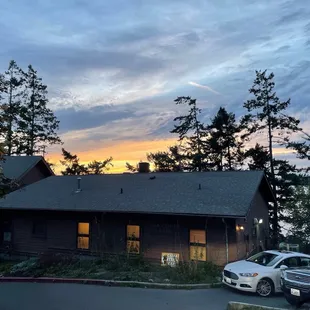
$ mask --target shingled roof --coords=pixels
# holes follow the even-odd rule
[[[31,169],[41,161],[44,162],[44,163],[51,172],[51,174],[54,174],[46,163],[43,157],[41,156],[4,156],[1,165],[3,169],[4,176],[10,179],[19,180]]]
[[[179,214],[221,216],[242,217],[246,215],[257,190],[263,186],[265,196],[268,200],[272,196],[264,173],[260,171],[240,171],[238,172],[164,173],[108,175],[93,175],[81,176],[81,192],[77,191],[77,176],[52,176],[30,185],[21,190],[11,193],[4,199],[0,201],[0,208],[19,209],[49,210],[86,211],[121,212],[165,214]]]

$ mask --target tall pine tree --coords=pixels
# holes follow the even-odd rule
[[[182,154],[179,146],[172,146],[168,148],[168,151],[160,151],[155,153],[151,153],[147,154],[147,160],[155,165],[155,172],[178,172],[183,171],[184,167],[186,167],[185,156]]]
[[[288,222],[291,226],[290,230],[289,232],[291,236],[297,237],[298,243],[305,243],[309,248],[310,232],[310,220],[309,222],[310,214],[310,184],[301,184],[294,189],[294,195],[292,200],[287,204]]]
[[[27,97],[21,109],[21,119],[19,123],[20,133],[24,140],[24,142],[20,149],[20,153],[23,153],[27,155],[33,155],[41,152],[49,145],[58,144],[62,143],[57,133],[59,126],[59,122],[53,112],[47,106],[48,102],[47,95],[47,86],[42,83],[42,79],[38,77],[37,73],[30,64],[28,67],[28,71],[25,75],[25,85],[27,89]]]
[[[61,171],[61,174],[64,175],[83,175],[88,174],[88,170],[86,166],[80,163],[78,156],[74,154],[72,154],[68,151],[63,148],[62,147],[62,152],[63,160],[60,161],[60,162],[65,168],[65,170]]]
[[[288,160],[273,159],[273,164],[275,175],[275,180],[274,182],[276,190],[276,194],[278,205],[278,229],[280,232],[281,224],[288,221],[287,206],[294,199],[294,195],[295,187],[300,184],[299,170],[297,169],[295,165],[290,164]],[[270,155],[268,149],[256,143],[256,146],[247,150],[245,153],[250,171],[251,170],[264,170],[269,181],[272,177],[270,166]],[[269,211],[271,220],[274,217],[274,208],[271,204]]]
[[[112,162],[113,158],[111,157],[108,158],[102,161],[99,161],[95,160],[89,163],[87,167],[88,173],[90,174],[94,174],[98,175],[99,174],[103,174],[110,169],[111,166],[113,166]]]
[[[310,135],[306,133],[304,133],[303,141],[301,142],[291,142],[289,141],[287,145],[287,148],[294,149],[298,158],[303,159],[310,160]],[[308,170],[307,171],[310,169],[309,167],[304,170]]]
[[[188,158],[189,162],[189,170],[194,171],[202,171],[206,169],[206,165],[207,159],[206,154],[204,154],[204,139],[206,134],[204,125],[199,119],[199,115],[202,111],[197,106],[196,99],[192,99],[191,97],[179,97],[174,101],[178,105],[188,105],[189,109],[188,114],[183,116],[178,116],[173,120],[178,123],[170,133],[175,133],[179,135],[179,141],[185,142],[184,149],[184,155]]]
[[[298,120],[285,114],[286,109],[290,106],[290,99],[282,102],[277,96],[275,91],[274,74],[272,73],[268,75],[266,71],[256,71],[256,77],[252,86],[249,91],[254,97],[254,98],[247,101],[244,106],[250,114],[245,115],[242,121],[242,125],[246,128],[246,134],[242,137],[246,138],[256,133],[266,131],[269,157],[270,173],[270,180],[275,197],[277,198],[277,189],[276,190],[277,183],[274,163],[273,148],[277,145],[285,143],[286,142],[290,133],[300,130]],[[272,218],[273,238],[273,245],[277,246],[278,242],[279,228],[279,201],[277,199],[273,206]]]
[[[234,170],[240,168],[242,164],[243,160],[243,143],[239,136],[241,129],[240,125],[236,122],[235,113],[228,113],[225,108],[221,107],[220,108],[215,116],[211,121],[211,124],[207,126],[208,134],[206,142],[206,153],[209,153],[210,159],[211,161],[210,166],[214,169],[219,171],[226,170]]]
[[[10,61],[8,69],[2,77],[0,83],[0,100],[1,104],[0,111],[2,121],[0,125],[1,127],[0,133],[2,138],[5,142],[5,151],[7,155],[18,154],[19,147],[22,140],[18,133],[19,129],[19,124],[21,105],[23,99],[25,95],[24,85],[24,72],[19,68],[14,60]]]

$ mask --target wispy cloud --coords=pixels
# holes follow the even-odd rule
[[[182,0],[132,1],[116,0],[108,2],[79,0],[57,1],[16,0],[0,2],[0,30],[1,44],[6,47],[0,52],[0,73],[7,68],[8,61],[13,57],[23,68],[32,63],[48,86],[50,103],[61,121],[61,131],[65,146],[77,152],[86,152],[107,144],[123,141],[169,139],[173,118],[183,112],[173,104],[173,98],[187,94],[198,99],[207,121],[217,108],[223,105],[239,116],[243,113],[242,103],[248,98],[248,90],[253,81],[256,69],[267,69],[275,73],[277,94],[284,100],[290,97],[292,102],[289,113],[294,116],[300,110],[304,128],[309,128],[310,106],[310,93],[307,88],[310,75],[309,13],[310,7],[306,0],[262,0],[258,1],[240,0],[231,1],[217,0]],[[118,150],[129,156],[128,145]],[[147,152],[148,144],[143,144]]]
[[[210,87],[206,85],[202,85],[195,82],[190,81],[189,83],[188,81],[188,84],[199,88],[205,89],[215,94],[220,95],[220,93],[214,90]]]

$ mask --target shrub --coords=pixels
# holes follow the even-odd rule
[[[39,267],[38,259],[36,258],[30,258],[30,259],[14,265],[11,269],[10,274],[16,276],[33,276],[36,271]]]
[[[38,259],[39,265],[43,268],[47,268],[51,266],[60,264],[63,265],[70,265],[76,262],[77,261],[75,257],[73,255],[69,255],[58,253],[44,252],[40,254]]]
[[[113,255],[107,256],[102,259],[102,263],[105,269],[109,271],[142,271],[146,272],[150,270],[150,264],[146,262],[143,256],[141,255],[135,255],[119,254],[117,255]]]
[[[221,273],[221,268],[213,263],[211,262],[204,262],[203,261],[202,266],[206,274],[213,278],[220,277]]]
[[[10,273],[12,266],[13,266],[17,263],[16,262],[10,261],[0,261],[0,274],[4,276],[8,275]]]
[[[172,282],[181,283],[196,283],[209,282],[213,282],[218,275],[220,274],[220,270],[217,266],[210,262],[203,262],[192,261],[188,262],[181,262],[175,267],[167,267],[167,276]]]

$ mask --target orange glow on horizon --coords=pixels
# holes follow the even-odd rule
[[[113,159],[112,164],[114,165],[105,173],[122,173],[127,171],[125,166],[127,161],[134,166],[141,161],[146,161],[147,157],[146,154],[161,151],[166,151],[169,146],[177,145],[177,139],[164,139],[162,140],[140,141],[119,141],[119,144],[114,145],[110,145],[104,148],[99,148],[95,150],[75,152],[68,149],[69,152],[78,155],[81,164],[87,164],[94,160],[102,161],[111,156]],[[63,168],[59,161],[62,159],[61,150],[59,150],[59,153],[51,153],[46,156],[46,159],[50,162],[55,164],[54,170],[56,174],[60,174],[60,172]],[[294,152],[285,148],[274,148],[274,154],[279,156],[280,155],[292,154]]]
[[[146,153],[153,153],[159,151],[166,151],[168,147],[176,144],[178,142],[174,139],[166,139],[164,140],[142,141],[120,141],[119,144],[105,147],[94,150],[78,152],[71,152],[78,156],[81,164],[86,164],[94,160],[103,160],[111,156],[113,159],[112,163],[113,165],[107,173],[121,173],[127,171],[125,166],[127,162],[135,166],[138,162],[146,160]],[[58,153],[51,153],[46,156],[46,159],[50,162],[55,164],[56,166],[53,168],[56,174],[60,174],[60,172],[63,168],[59,162],[62,158],[61,151]],[[67,150],[70,152],[72,151],[69,149]],[[67,148],[64,146],[65,150]]]

